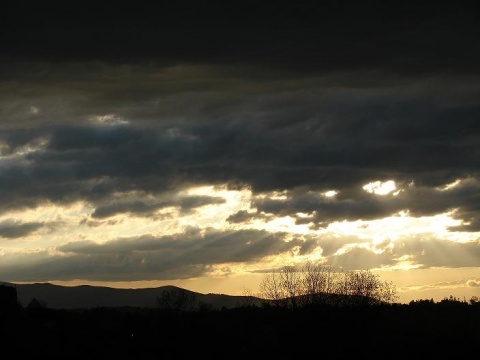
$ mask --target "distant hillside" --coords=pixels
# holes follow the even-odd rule
[[[133,289],[122,289],[84,285],[71,287],[55,285],[48,283],[16,284],[2,283],[16,287],[19,302],[26,308],[34,298],[48,308],[55,309],[76,309],[100,307],[130,307],[153,308],[158,307],[158,299],[163,297],[166,291],[171,294],[176,294],[180,291],[196,303],[209,306],[213,309],[220,309],[224,307],[228,309],[248,304],[253,304],[260,305],[262,300],[258,298],[247,296],[233,296],[221,294],[203,294],[194,292],[173,286],[164,286],[155,288]]]

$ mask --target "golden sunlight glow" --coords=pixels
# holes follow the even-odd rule
[[[265,230],[271,232],[283,232],[295,234],[307,234],[316,233],[316,231],[311,230],[308,224],[295,224],[295,218],[288,216],[283,217],[273,218],[267,221],[259,220],[255,220],[249,224],[248,228],[259,230]],[[247,226],[243,226],[244,229]]]
[[[206,186],[194,187],[180,193],[179,195],[195,196],[205,196],[218,197],[224,199],[224,203],[205,205],[190,214],[184,214],[184,216],[178,216],[177,219],[182,226],[195,226],[199,225],[203,226],[220,228],[228,226],[226,220],[228,216],[242,210],[249,210],[252,195],[250,190],[243,189],[241,190],[230,190],[226,186]]]
[[[179,195],[199,195],[219,197],[225,199],[224,203],[206,205],[189,212],[183,213],[174,206],[157,210],[153,215],[146,217],[121,213],[107,218],[94,219],[90,216],[95,209],[93,205],[83,202],[77,202],[67,206],[50,204],[45,204],[33,209],[25,209],[3,214],[0,218],[0,222],[36,223],[49,224],[23,237],[9,240],[2,248],[6,249],[21,246],[28,248],[59,245],[70,241],[87,240],[103,243],[122,237],[132,237],[150,234],[156,236],[169,235],[181,232],[188,226],[209,227],[220,229],[248,229],[265,230],[271,232],[282,232],[299,235],[333,235],[341,237],[351,236],[371,243],[372,248],[386,241],[394,241],[402,237],[428,233],[440,239],[447,239],[451,241],[464,242],[474,241],[479,235],[473,232],[449,232],[448,227],[462,225],[461,221],[453,218],[453,212],[433,216],[415,217],[404,211],[392,216],[381,219],[366,221],[349,221],[333,222],[325,228],[317,229],[311,228],[309,224],[295,224],[295,217],[262,217],[243,223],[230,224],[225,219],[241,210],[256,214],[250,206],[252,197],[251,190],[229,190],[225,187],[203,186],[189,189]],[[299,218],[308,216],[308,214],[298,213]]]
[[[296,215],[297,217],[302,218],[309,218],[310,216],[310,214],[301,212],[297,212]]]
[[[366,248],[366,244],[346,244],[344,245],[336,251],[334,255],[336,255],[336,256],[345,254],[356,248]]]
[[[149,234],[157,237],[182,233],[188,227],[197,227],[206,231],[210,228],[235,230],[252,229],[270,232],[284,232],[283,239],[287,241],[295,239],[331,237],[344,243],[335,255],[345,254],[357,248],[362,248],[377,254],[387,251],[395,246],[395,241],[418,236],[425,236],[441,240],[465,242],[478,240],[478,232],[449,231],[449,227],[461,225],[461,220],[454,219],[455,211],[433,216],[414,217],[407,211],[401,211],[394,215],[381,219],[365,221],[334,221],[324,228],[315,228],[307,223],[296,223],[296,219],[308,219],[312,214],[299,212],[292,216],[276,217],[272,215],[258,214],[252,206],[253,195],[249,189],[231,190],[225,185],[193,187],[181,192],[167,195],[167,199],[171,197],[206,196],[217,197],[225,201],[184,210],[176,205],[161,208],[148,215],[131,213],[118,213],[106,218],[95,218],[91,217],[96,205],[85,202],[78,202],[68,205],[44,203],[36,208],[11,211],[0,216],[0,223],[39,223],[44,225],[24,236],[3,242],[0,254],[3,261],[13,261],[27,253],[42,255],[48,254],[58,256],[68,255],[57,250],[59,246],[76,241],[92,241],[99,244],[123,238],[142,236]],[[175,285],[202,292],[217,291],[233,293],[242,291],[239,281],[256,289],[263,273],[288,265],[297,265],[307,260],[323,261],[323,248],[317,246],[304,254],[299,247],[290,248],[288,252],[273,255],[247,263],[229,263],[212,265],[210,273],[199,279],[167,281],[153,281],[152,285]],[[375,270],[382,271],[383,278],[399,281],[401,274],[420,268],[421,264],[415,263],[411,257],[406,255],[395,259],[395,265]],[[155,195],[138,192],[121,192],[112,196],[112,203],[139,200],[149,204],[155,204],[164,200]],[[366,185],[365,190],[380,195],[393,192],[396,186],[393,182],[375,182]],[[229,223],[226,218],[243,210],[253,216],[245,222]],[[285,192],[264,193],[264,198],[283,200],[288,198]],[[410,283],[399,284],[408,296]],[[321,194],[327,197],[335,196],[335,189]],[[127,284],[111,282],[110,286],[121,287]],[[436,289],[443,289],[437,281]],[[467,285],[459,285],[463,292]],[[131,284],[148,284],[140,281]],[[414,284],[420,283],[415,279]]]
[[[337,193],[338,195],[338,191],[332,190],[330,190],[325,192],[321,195],[324,195],[326,197],[332,197],[336,195]]]
[[[363,189],[368,192],[371,193],[378,195],[386,195],[390,193],[396,189],[396,185],[394,181],[393,180],[389,180],[385,182],[377,181],[371,182],[363,186]]]
[[[448,238],[449,240],[464,241],[471,241],[470,237],[460,232],[453,234],[448,231],[448,227],[453,226],[460,225],[461,221],[452,218],[452,212],[432,216],[416,217],[409,216],[407,212],[399,212],[397,215],[375,220],[365,221],[360,220],[349,222],[345,221],[341,222],[332,222],[327,228],[327,230],[345,236],[356,236],[361,239],[370,239],[374,242],[380,242],[389,239],[393,241],[401,237],[414,234],[429,233],[433,234],[439,238]]]
[[[453,182],[440,187],[435,188],[440,191],[447,191],[455,187],[461,183],[461,181],[462,180],[458,179]]]
[[[274,191],[266,193],[256,195],[257,198],[262,199],[281,200],[286,200],[287,198],[287,192],[286,190],[284,191]]]

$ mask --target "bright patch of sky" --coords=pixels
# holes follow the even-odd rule
[[[332,197],[336,195],[337,193],[338,195],[338,192],[334,190],[330,190],[323,193],[323,195],[327,197]]]
[[[363,186],[363,189],[368,192],[371,193],[379,195],[387,195],[396,189],[396,185],[394,181],[393,180],[389,180],[384,182],[380,181],[377,181],[371,182]]]

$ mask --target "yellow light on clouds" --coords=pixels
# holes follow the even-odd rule
[[[445,185],[441,187],[437,187],[437,190],[441,191],[445,191],[449,190],[453,188],[461,183],[461,180],[458,179],[453,182]]]
[[[323,193],[323,195],[327,197],[332,197],[336,195],[337,193],[338,195],[338,192],[334,190],[330,190]]]
[[[360,220],[356,221],[351,221],[333,222],[327,227],[326,231],[346,236],[356,236],[362,239],[370,239],[374,242],[380,242],[386,239],[395,240],[403,236],[426,233],[433,234],[439,238],[443,238],[455,241],[468,241],[472,239],[467,234],[459,232],[455,234],[448,231],[448,227],[453,226],[460,225],[461,221],[452,218],[452,212],[432,216],[416,217],[411,216],[406,212],[399,212],[398,214],[381,219],[365,221]]]
[[[393,180],[389,180],[385,182],[377,181],[371,182],[363,186],[363,189],[368,192],[371,193],[379,195],[386,195],[390,193],[396,189],[396,185],[394,181]]]

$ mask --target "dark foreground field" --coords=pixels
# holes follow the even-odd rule
[[[480,306],[457,302],[437,303],[426,302],[413,305],[387,305],[344,308],[321,306],[297,309],[285,309],[270,307],[242,307],[217,311],[207,310],[188,312],[154,309],[130,308],[97,308],[78,310],[57,310],[42,308],[16,310],[1,314],[1,341],[4,354],[11,354],[9,358],[96,358],[167,359],[200,357],[231,358],[247,358],[304,357],[322,359],[466,359],[476,352],[480,341]]]

